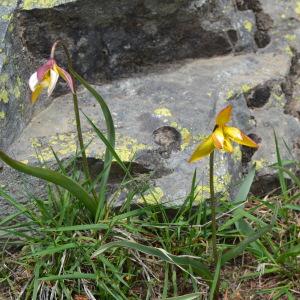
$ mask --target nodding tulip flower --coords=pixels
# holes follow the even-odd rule
[[[223,150],[230,153],[233,152],[233,147],[231,142],[233,141],[239,144],[254,148],[258,148],[257,144],[239,129],[235,127],[231,127],[226,125],[231,119],[232,107],[233,106],[229,105],[221,111],[220,111],[216,118],[216,124],[213,131],[196,149],[191,156],[188,161],[193,162],[197,161],[208,155],[215,149]]]
[[[59,77],[60,76],[65,80],[69,87],[72,93],[74,94],[74,84],[71,75],[66,71],[62,68],[57,65],[56,61],[51,57],[45,64],[38,68],[36,72],[32,74],[29,80],[29,85],[32,92],[31,99],[34,104],[44,89],[48,88],[48,96],[51,95],[55,87]]]

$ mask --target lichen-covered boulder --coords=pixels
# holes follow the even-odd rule
[[[254,11],[237,11],[231,1],[207,0],[158,1],[154,0],[141,1],[135,0],[107,0],[103,1],[93,0],[24,0],[22,1],[0,1],[1,21],[4,25],[0,27],[2,43],[0,57],[0,118],[0,146],[6,148],[18,135],[34,115],[48,105],[53,100],[45,98],[33,107],[30,103],[27,82],[31,72],[48,57],[51,46],[56,39],[62,38],[70,50],[76,69],[85,77],[95,83],[101,83],[147,70],[159,63],[168,63],[187,58],[208,57],[243,51],[254,51],[257,47],[254,38],[256,30]],[[67,90],[63,86],[55,91],[57,96]],[[60,51],[57,56],[59,61],[65,62],[65,57]]]
[[[261,145],[257,151],[235,145],[233,156],[219,152],[216,158],[216,189],[220,196],[233,193],[241,179],[255,162],[258,175],[252,190],[258,193],[268,192],[277,184],[275,170],[268,167],[276,161],[274,130],[277,135],[283,159],[289,159],[290,151],[296,159],[300,159],[300,137],[298,94],[299,69],[298,36],[299,25],[295,22],[287,26],[277,15],[277,7],[281,8],[281,14],[299,15],[296,1],[287,1],[288,11],[282,6],[272,7],[272,1],[208,1],[204,0],[192,1],[106,1],[73,1],[65,1],[56,7],[57,1],[44,1],[41,7],[38,1],[24,1],[15,13],[11,22],[13,34],[7,35],[14,63],[3,68],[12,76],[19,76],[23,113],[16,109],[16,99],[10,94],[11,100],[6,105],[8,120],[1,125],[2,131],[9,135],[15,117],[15,137],[30,119],[29,124],[7,149],[12,156],[26,163],[35,164],[42,160],[52,167],[56,164],[51,148],[63,159],[71,158],[77,150],[75,125],[72,110],[72,97],[62,84],[54,96],[55,100],[44,98],[34,107],[25,99],[28,95],[28,89],[24,83],[36,66],[42,63],[48,55],[52,42],[58,37],[63,38],[70,49],[77,70],[89,80],[107,101],[115,121],[117,136],[116,150],[124,162],[134,161],[134,175],[148,181],[153,188],[145,198],[149,202],[162,201],[168,206],[180,205],[189,191],[194,168],[197,168],[197,202],[208,197],[207,158],[193,165],[186,162],[196,145],[213,130],[215,114],[230,102],[233,106],[233,123]],[[26,202],[28,197],[24,191],[43,195],[43,182],[19,174],[4,165],[0,178],[1,184],[21,201]],[[90,143],[87,151],[93,176],[101,172],[104,147],[84,120],[83,127],[85,143]],[[86,91],[80,88],[79,97],[80,107],[105,132],[105,125],[98,105]],[[120,171],[115,164],[110,181],[112,185],[119,181]],[[66,60],[60,51],[57,56],[60,63]],[[37,113],[44,106],[48,107],[31,119],[35,108]]]

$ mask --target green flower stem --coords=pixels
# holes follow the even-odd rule
[[[217,263],[218,259],[217,242],[216,235],[217,230],[216,215],[216,202],[214,190],[214,150],[210,155],[209,175],[210,184],[210,188],[211,214],[212,234],[212,246],[213,252],[214,262]]]
[[[82,157],[83,170],[86,178],[90,184],[92,184],[92,180],[89,169],[88,164],[83,138],[81,126],[81,123],[79,111],[78,100],[76,88],[75,81],[73,76],[69,70],[70,76],[72,76],[73,83],[74,87],[73,99],[75,118],[76,122],[76,126],[80,150]],[[50,57],[54,59],[55,50],[57,45],[60,44],[62,47],[67,57],[68,66],[68,70],[69,69],[73,69],[71,60],[70,53],[66,46],[61,40],[57,40],[53,45]],[[92,192],[93,196],[96,201],[97,201],[97,195],[95,190],[93,187]]]
[[[212,248],[214,261],[214,265],[217,266],[218,260],[217,238],[217,232],[216,211],[216,206],[217,206],[214,189],[214,150],[210,155],[209,167],[209,171],[210,191],[211,211],[211,215],[212,233]],[[215,291],[215,295],[214,299],[217,299],[219,291],[219,280],[218,280]]]

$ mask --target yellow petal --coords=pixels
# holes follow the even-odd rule
[[[224,141],[224,137],[223,128],[221,127],[217,127],[214,131],[212,135],[213,143],[214,141],[214,146],[218,149],[222,149],[223,147]]]
[[[224,125],[229,122],[231,118],[232,106],[233,105],[228,105],[227,107],[220,111],[216,118],[216,124],[220,126],[220,125]]]
[[[210,135],[199,145],[198,146],[189,159],[188,162],[194,162],[201,159],[206,156],[210,154],[214,149],[214,143],[212,137],[212,135]]]
[[[225,136],[227,136],[232,139],[236,138],[240,140],[242,140],[242,134],[240,130],[238,128],[234,127],[224,126],[224,132]]]
[[[233,151],[233,147],[229,139],[225,139],[224,141],[224,145],[223,147],[224,151],[232,153]]]
[[[232,140],[237,143],[243,145],[254,148],[258,148],[258,144],[255,142],[250,138],[242,132],[241,133],[242,138],[241,139],[235,138],[233,138],[231,137]]]
[[[41,93],[42,93],[43,87],[42,85],[37,85],[35,89],[32,93],[31,98],[32,103],[34,104],[37,100]]]

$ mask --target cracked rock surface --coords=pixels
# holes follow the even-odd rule
[[[60,35],[73,50],[76,69],[88,79],[107,101],[115,121],[117,137],[116,151],[124,161],[135,161],[134,174],[146,175],[152,187],[152,196],[170,206],[179,205],[189,191],[194,170],[197,166],[198,192],[197,202],[208,197],[207,159],[191,165],[186,162],[196,145],[213,130],[215,114],[230,102],[233,106],[233,123],[260,144],[259,150],[253,151],[236,145],[233,156],[218,152],[216,168],[216,192],[233,192],[236,185],[255,162],[258,173],[255,188],[256,193],[272,189],[271,181],[275,179],[274,171],[267,166],[276,161],[273,128],[277,134],[283,158],[290,159],[289,152],[283,144],[290,145],[294,157],[300,160],[299,91],[298,83],[300,71],[298,50],[300,26],[300,8],[295,1],[285,1],[286,5],[271,5],[275,1],[177,1],[121,1],[123,5],[116,5],[115,1],[78,1],[55,2],[51,7],[40,7],[25,1],[13,14],[11,21],[13,28],[5,41],[6,51],[11,51],[14,64],[2,65],[3,73],[19,79],[20,98],[9,94],[9,101],[0,103],[9,118],[3,120],[0,126],[2,142],[12,156],[29,164],[37,164],[40,159],[53,167],[54,163],[51,146],[61,158],[70,158],[76,151],[76,136],[71,95],[66,92],[65,86],[61,85],[52,99],[42,98],[36,107],[32,107],[27,100],[28,88],[23,82],[47,56],[53,40]],[[19,174],[4,166],[0,176],[0,182],[22,202],[26,202],[29,193],[43,194],[43,182]],[[96,175],[101,169],[101,160],[104,148],[86,122],[83,121],[84,140],[91,143],[87,151]],[[80,108],[105,132],[103,118],[97,104],[87,92],[80,88],[79,95]],[[7,80],[4,87],[10,91],[13,80]],[[2,201],[3,212],[9,212],[9,207]],[[22,114],[18,109],[21,102],[23,106]],[[59,52],[58,61],[64,57]],[[9,137],[12,129],[14,138]]]

